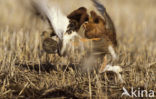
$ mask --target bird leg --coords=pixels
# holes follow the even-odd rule
[[[105,55],[103,59],[103,61],[99,71],[100,73],[104,73],[103,72],[107,64],[107,56]]]

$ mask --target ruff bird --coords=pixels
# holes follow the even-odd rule
[[[58,43],[57,41],[59,47],[58,47],[57,51],[61,56],[74,57],[81,55],[82,55],[83,58],[84,56],[95,57],[94,62],[98,56],[103,61],[99,72],[103,72],[107,70],[104,70],[107,63],[107,59],[106,54],[111,54],[113,60],[117,59],[117,56],[115,50],[117,46],[116,33],[113,22],[107,13],[106,10],[103,5],[101,5],[98,1],[94,0],[91,0],[95,7],[98,12],[93,11],[95,10],[90,11],[86,8],[85,7],[81,7],[66,15],[62,12],[62,9],[56,5],[49,5],[46,1],[48,0],[33,0],[33,4],[36,9],[44,16],[46,16],[46,17],[59,40]],[[47,42],[51,42],[51,43],[43,44],[47,47],[56,44],[53,44],[54,41],[48,39]],[[85,61],[90,61],[86,59],[85,59]],[[51,48],[49,49],[54,49],[52,48]],[[52,51],[50,52],[55,52],[53,51]]]

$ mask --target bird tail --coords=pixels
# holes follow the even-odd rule
[[[32,4],[35,9],[43,16],[45,16],[48,20],[51,26],[55,33],[59,38],[60,39],[62,40],[63,39],[63,35],[66,31],[69,23],[69,21],[66,15],[62,14],[64,13],[60,11],[62,10],[55,4],[54,4],[50,6],[48,5],[48,1],[46,0],[32,0]]]

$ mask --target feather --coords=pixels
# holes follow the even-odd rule
[[[47,18],[49,21],[51,25],[54,30],[56,35],[58,36],[61,41],[63,38],[64,33],[67,31],[67,28],[69,24],[69,20],[66,15],[62,14],[64,13],[60,11],[62,10],[58,7],[56,6],[58,5],[53,5],[49,6],[47,0],[32,0],[32,3],[35,8],[44,16],[47,17]]]

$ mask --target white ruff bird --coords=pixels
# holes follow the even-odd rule
[[[69,57],[75,53],[76,48],[82,52],[83,49],[84,51],[83,44],[80,39],[81,39],[80,35],[75,31],[71,31],[71,33],[67,33],[68,27],[70,23],[69,21],[70,21],[67,17],[62,11],[61,13],[61,9],[58,6],[53,4],[54,5],[48,5],[48,4],[47,0],[33,0],[33,3],[36,9],[44,16],[46,16],[50,23],[52,28],[53,28],[55,33],[59,39],[59,41],[61,44],[61,48],[60,53],[61,55],[65,55]]]
[[[50,22],[50,23],[56,34],[59,38],[60,39],[62,40],[63,38],[63,36],[66,31],[69,24],[69,20],[68,19],[61,11],[57,5],[53,5],[49,6],[47,0],[33,0],[33,3],[38,10],[42,15],[47,17],[47,18]]]

